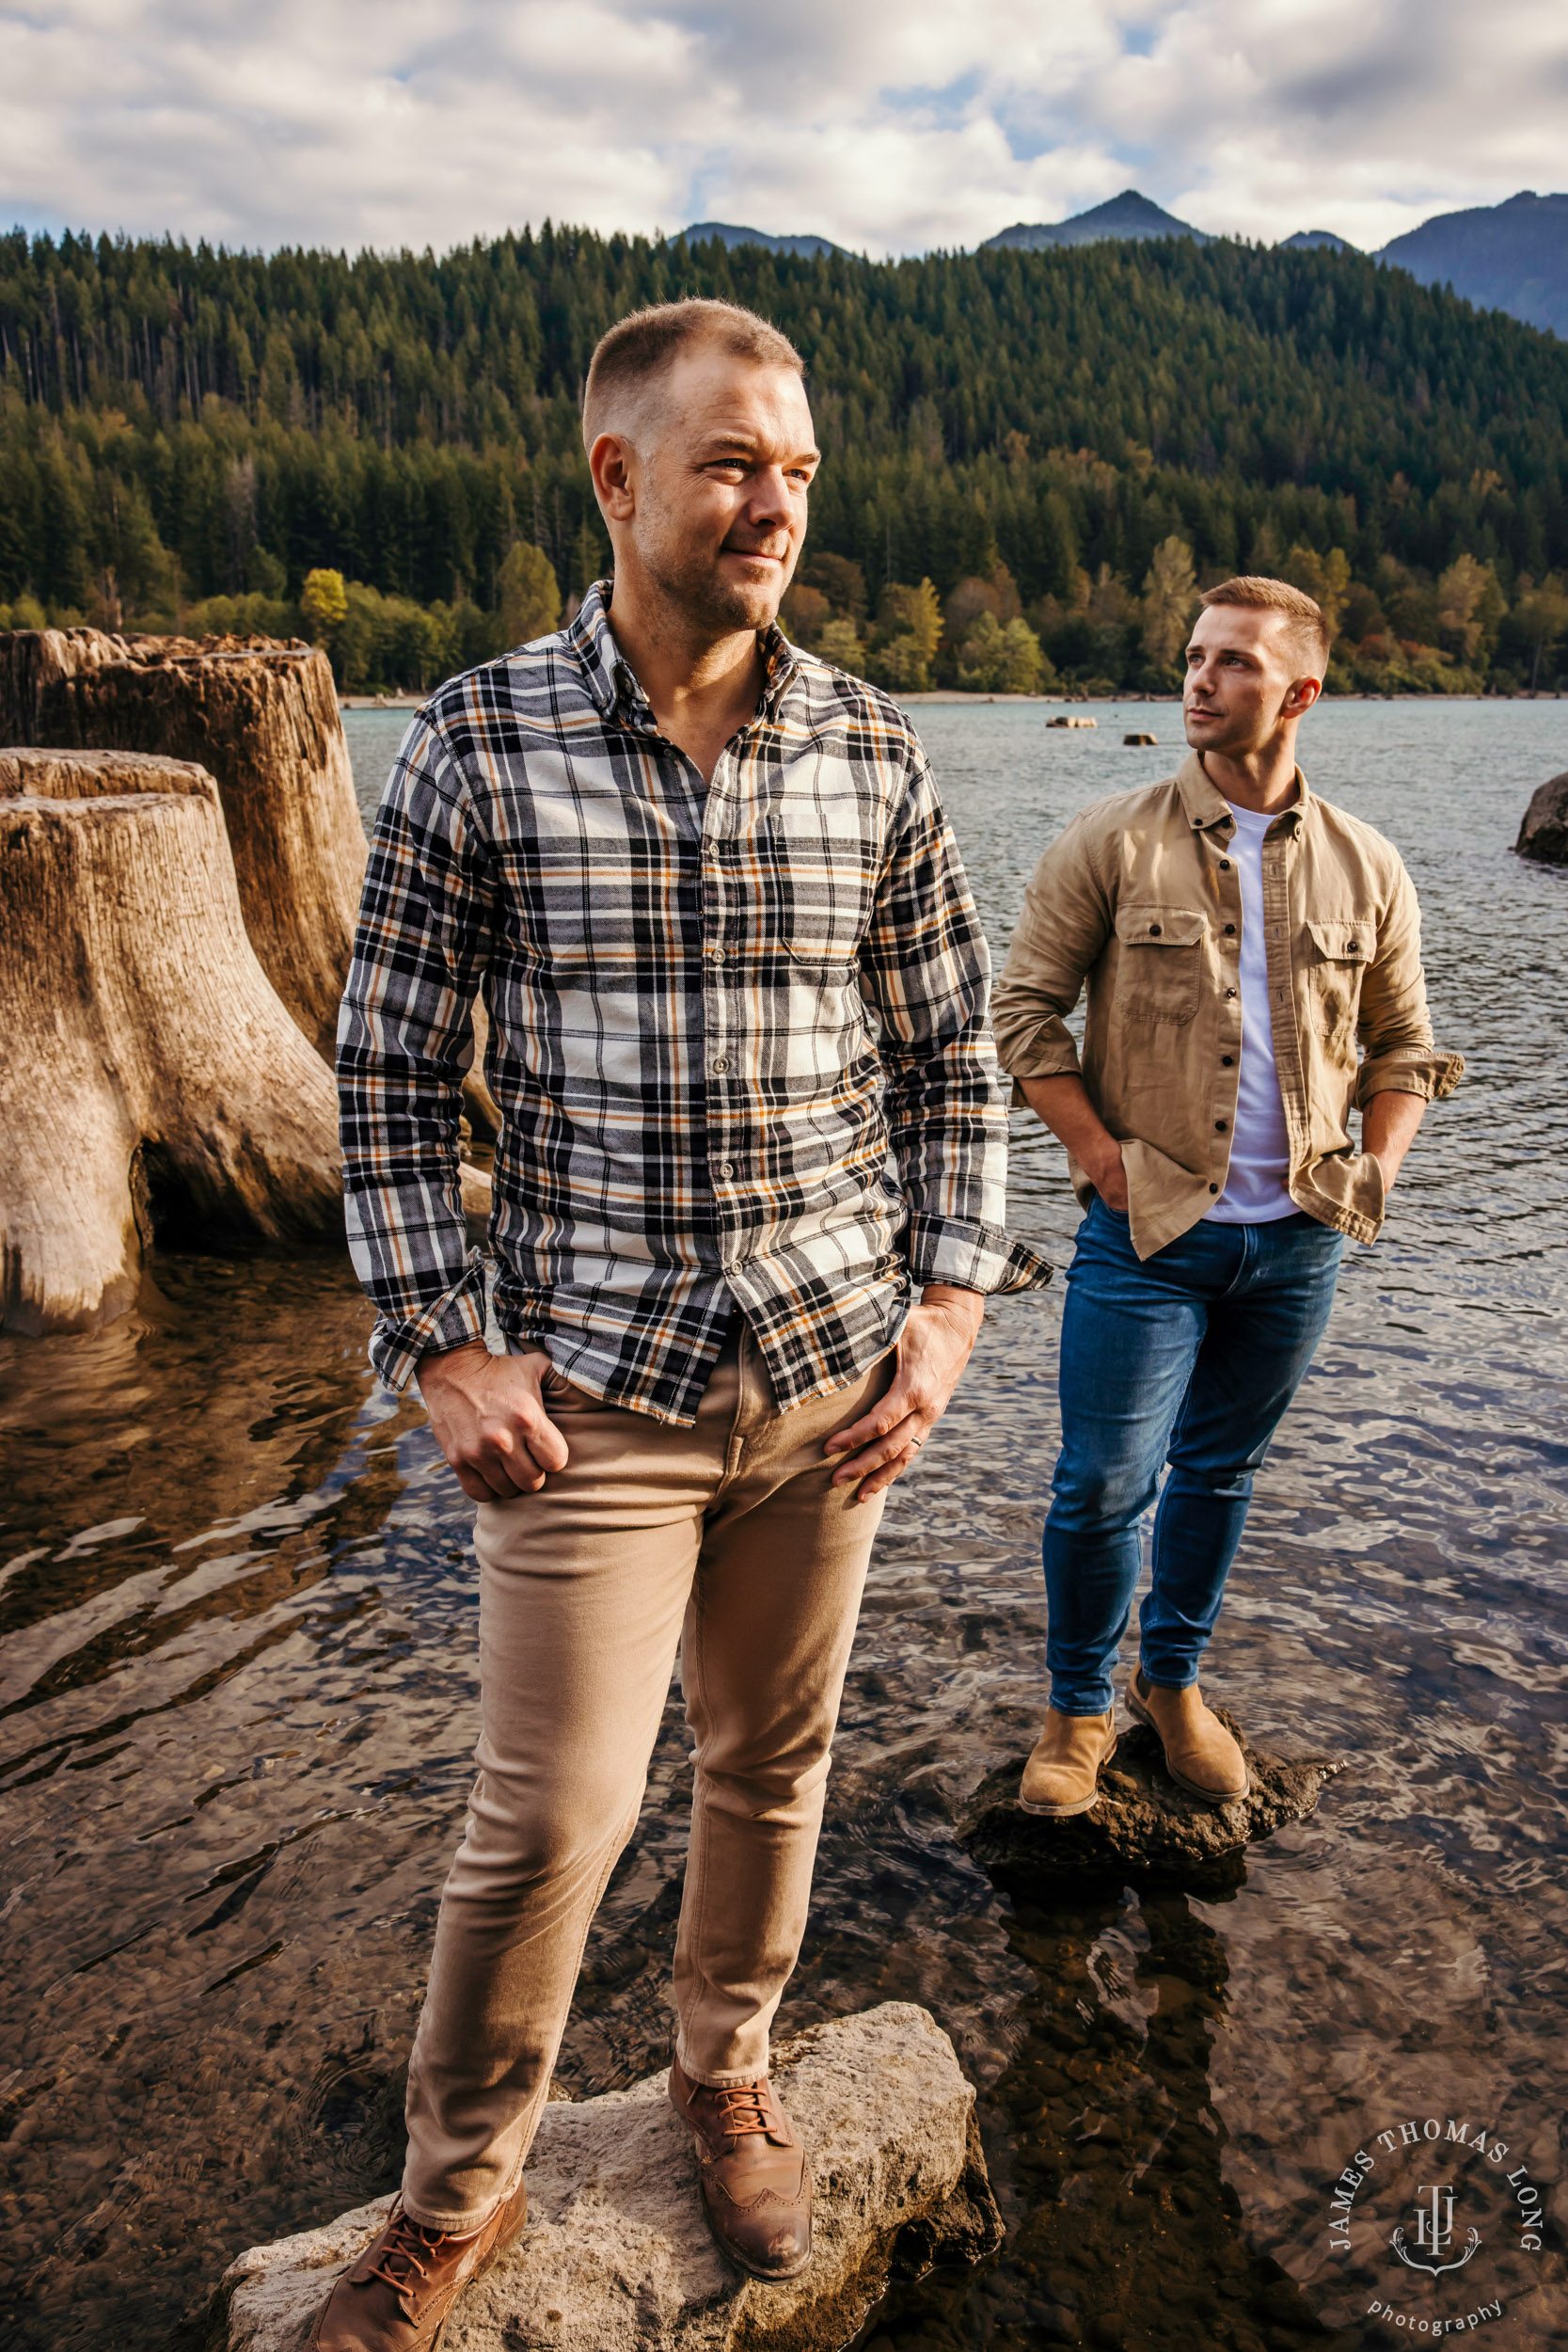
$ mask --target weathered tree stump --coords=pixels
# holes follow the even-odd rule
[[[124,1311],[135,1294],[144,1245],[223,1236],[305,1243],[341,1237],[344,1219],[335,1089],[329,1073],[276,993],[246,936],[216,783],[197,765],[119,752],[71,754],[0,751],[0,1009],[7,1043],[0,1068],[0,1326],[27,1334],[94,1327]],[[488,1208],[488,1184],[465,1169],[465,1199],[476,1222]]]
[[[1090,1812],[1055,1821],[1024,1812],[1017,1801],[1024,1757],[1020,1756],[990,1774],[972,1794],[958,1821],[958,1839],[984,1867],[1020,1877],[1141,1880],[1201,1890],[1240,1880],[1245,1849],[1289,1820],[1306,1818],[1314,1808],[1323,1785],[1342,1768],[1323,1756],[1290,1762],[1252,1749],[1232,1714],[1220,1707],[1213,1712],[1243,1747],[1251,1783],[1249,1796],[1225,1806],[1212,1807],[1185,1794],[1168,1775],[1157,1735],[1140,1724],[1122,1731],[1116,1756],[1101,1774],[1100,1798]]]
[[[200,764],[217,781],[246,930],[262,968],[297,1025],[330,1063],[353,942],[367,850],[330,667],[325,656],[303,644],[238,637],[191,639],[114,634],[85,628],[0,633],[0,745],[129,750]],[[487,1025],[482,1005],[474,1006],[475,1061],[463,1091],[472,1132],[487,1140],[499,1133],[500,1116],[482,1073]]]
[[[1523,819],[1515,846],[1517,854],[1544,863],[1568,866],[1568,771],[1544,783],[1533,794]]]
[[[263,640],[122,637],[77,628],[0,636],[0,744],[135,751],[198,764],[217,781],[246,930],[260,963],[284,1005],[317,1049],[330,1057],[353,937],[367,850],[329,665],[323,653]]]

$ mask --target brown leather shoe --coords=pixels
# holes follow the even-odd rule
[[[701,2193],[711,2231],[726,2255],[752,2277],[775,2281],[796,2277],[809,2265],[812,2248],[812,2181],[805,2153],[767,2076],[742,2086],[715,2089],[690,2082],[676,2059],[671,2065],[669,2090],[672,2105],[691,2129],[696,2139]]]
[[[1099,1797],[1099,1772],[1116,1753],[1117,1740],[1114,1708],[1093,1717],[1074,1716],[1048,1708],[1044,1727],[1025,1765],[1018,1799],[1022,1810],[1046,1818],[1069,1818],[1090,1810]]]
[[[414,2221],[398,2199],[383,2230],[354,2264],[340,2275],[309,2336],[307,2352],[436,2352],[453,2305],[464,2289],[489,2268],[523,2228],[527,2210],[526,2189],[521,2184],[479,2230],[458,2237]]]
[[[1129,1712],[1154,1730],[1163,1744],[1166,1770],[1180,1788],[1204,1802],[1221,1806],[1248,1795],[1251,1782],[1240,1745],[1204,1703],[1196,1683],[1181,1689],[1150,1685],[1139,1667],[1129,1680],[1126,1696]]]

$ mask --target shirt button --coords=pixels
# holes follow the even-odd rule
[[[1236,928],[1233,924],[1227,924],[1224,928],[1227,935],[1234,935]]]
[[[1360,953],[1359,944],[1357,940],[1353,939],[1348,942],[1348,952],[1353,955]]]
[[[727,1160],[721,1160],[716,1164],[716,1174],[722,1179],[729,1179],[734,1173],[733,1163]]]
[[[1162,935],[1162,927],[1157,924],[1149,925],[1149,934],[1152,936],[1158,936]]]
[[[724,946],[717,944],[709,946],[708,954],[716,961],[722,961],[726,958],[727,950]]]
[[[1226,1131],[1227,1122],[1223,1119],[1215,1121],[1215,1131],[1222,1133]]]
[[[1227,859],[1220,860],[1220,871],[1230,871],[1230,862]],[[1212,1185],[1211,1190],[1214,1189]]]
[[[1233,988],[1229,988],[1225,993],[1227,999],[1233,999],[1237,994],[1237,991]]]
[[[1234,1061],[1234,1057],[1228,1055],[1222,1056],[1222,1065],[1226,1067],[1233,1066]]]
[[[724,1073],[728,1070],[729,1064],[728,1057],[722,1055],[714,1057],[711,1066],[714,1073]]]
[[[1220,1188],[1216,1183],[1210,1183],[1208,1189],[1211,1195],[1214,1195],[1218,1193]]]

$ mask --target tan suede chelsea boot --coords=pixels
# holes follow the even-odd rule
[[[1022,1810],[1047,1818],[1068,1818],[1089,1810],[1098,1799],[1100,1772],[1115,1754],[1117,1740],[1114,1708],[1101,1716],[1072,1716],[1048,1708],[1045,1724],[1023,1771],[1019,1800]]]
[[[796,2277],[809,2265],[812,2248],[812,2182],[805,2153],[767,2076],[746,2084],[715,2089],[691,2082],[676,2058],[670,2069],[670,2102],[694,2134],[702,2198],[709,2225],[721,2249],[742,2270],[760,2280],[776,2281]]]
[[[381,2233],[336,2281],[309,2335],[306,2352],[437,2352],[452,2307],[465,2288],[488,2270],[525,2226],[527,2191],[521,2184],[477,2231],[458,2236],[419,2223],[404,2210],[400,2197]]]
[[[1148,1684],[1140,1666],[1130,1679],[1127,1690],[1128,1712],[1153,1730],[1164,1747],[1165,1766],[1172,1779],[1188,1793],[1211,1804],[1224,1804],[1243,1799],[1249,1793],[1250,1781],[1243,1752],[1237,1741],[1204,1703],[1196,1683],[1180,1690]]]

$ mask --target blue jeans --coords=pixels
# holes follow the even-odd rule
[[[1170,1463],[1154,1524],[1152,1586],[1140,1610],[1140,1664],[1148,1682],[1179,1689],[1194,1683],[1243,1529],[1256,1471],[1323,1333],[1332,1305],[1344,1237],[1303,1214],[1257,1226],[1200,1222],[1142,1263],[1133,1252],[1128,1220],[1095,1199],[1080,1229],[1069,1276],[1060,1350],[1062,1445],[1043,1541],[1052,1707],[1067,1714],[1103,1714],[1114,1704],[1110,1671],[1125,1630],[1141,1566],[1140,1522],[1154,1500],[1162,1461]]]

